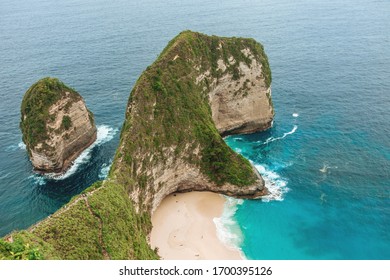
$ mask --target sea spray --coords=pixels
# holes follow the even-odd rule
[[[21,141],[18,145],[18,148],[24,150],[26,150],[26,145],[22,142]]]
[[[287,181],[283,178],[275,171],[271,170],[267,165],[263,164],[254,164],[255,167],[259,172],[263,178],[265,183],[266,188],[268,189],[269,193],[268,195],[262,197],[262,201],[265,202],[273,201],[274,200],[279,201],[283,201],[284,199],[284,194],[288,192],[290,190],[287,186]]]
[[[13,144],[14,145],[10,145],[4,149],[4,150],[8,152],[11,151],[15,151],[19,149],[22,150],[26,150],[26,146],[21,140],[17,145]]]
[[[241,245],[243,241],[243,235],[239,226],[234,216],[237,210],[239,205],[243,204],[244,201],[241,199],[237,199],[232,197],[224,196],[225,200],[223,212],[221,217],[217,217],[212,220],[216,226],[218,239],[229,248],[239,251],[241,255],[244,260],[246,258],[244,254],[241,250]]]

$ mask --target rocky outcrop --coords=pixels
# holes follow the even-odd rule
[[[221,136],[237,133],[248,133],[264,130],[271,126],[274,113],[271,100],[271,75],[267,59],[262,46],[252,39],[217,37],[186,31],[171,41],[155,63],[148,67],[139,79],[131,94],[120,145],[113,167],[113,177],[128,188],[130,196],[139,211],[153,212],[165,196],[178,191],[211,191],[237,197],[254,198],[264,195],[267,191],[262,178],[246,159],[235,153],[226,145]]]
[[[261,62],[256,59],[251,52],[251,50],[246,48],[240,51],[250,60],[249,65],[243,62],[238,63],[237,67],[239,74],[239,78],[232,82],[232,75],[228,73],[212,81],[212,87],[209,93],[210,102],[210,106],[212,110],[212,116],[219,133],[223,136],[231,134],[243,134],[266,130],[271,127],[274,115],[273,107],[271,99],[271,88],[266,83],[263,77]],[[218,69],[224,70],[228,68],[223,60],[219,58],[218,63]],[[236,63],[232,56],[228,61],[230,66]]]
[[[92,113],[88,110],[82,97],[74,90],[66,86],[56,78],[45,78],[32,85],[25,95],[22,103],[21,114],[21,121],[20,125],[23,135],[23,140],[27,147],[30,158],[35,170],[44,173],[54,173],[59,174],[68,169],[72,162],[76,157],[96,140],[97,130],[94,122]]]

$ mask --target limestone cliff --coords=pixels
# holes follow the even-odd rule
[[[108,177],[105,181],[94,184],[54,214],[26,231],[10,235],[7,239],[12,241],[0,241],[0,255],[11,258],[16,246],[21,251],[19,255],[25,256],[33,247],[38,257],[68,259],[158,259],[158,254],[149,247],[147,237],[151,229],[150,216],[165,196],[176,191],[206,190],[237,197],[255,198],[267,193],[262,178],[247,160],[230,149],[220,136],[232,133],[247,133],[268,128],[272,124],[273,112],[270,92],[271,76],[267,58],[261,45],[252,39],[215,37],[185,30],[172,40],[154,63],[145,70],[136,83],[130,95],[119,145]]]
[[[244,47],[241,51],[248,60],[246,63],[242,61],[237,62],[232,55],[226,62],[221,58],[217,61],[218,69],[222,71],[223,75],[212,80],[212,87],[209,93],[210,104],[212,111],[212,117],[220,135],[251,133],[264,130],[271,127],[274,114],[271,98],[271,88],[264,78],[263,67],[268,67],[268,65],[263,66],[262,61],[255,57],[252,50]],[[233,64],[239,76],[235,79],[226,69]]]
[[[247,133],[262,130],[270,127],[273,117],[273,111],[270,95],[271,74],[266,56],[261,45],[252,39],[218,37],[187,31],[179,35],[171,41],[154,64],[148,67],[138,80],[131,94],[120,144],[114,163],[112,173],[118,182],[128,187],[130,196],[139,211],[153,212],[165,196],[176,191],[206,190],[237,197],[254,198],[262,195],[266,192],[262,178],[246,159],[235,153],[226,145],[221,136],[233,133]]]
[[[78,155],[95,141],[97,132],[92,113],[88,110],[82,97],[74,90],[66,86],[56,78],[43,78],[29,88],[24,97],[21,108],[21,121],[20,125],[23,135],[23,140],[26,145],[30,158],[35,170],[45,173],[62,173],[69,167],[71,163]]]

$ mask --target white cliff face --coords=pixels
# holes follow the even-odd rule
[[[274,114],[273,107],[271,101],[271,88],[266,86],[262,72],[262,64],[256,60],[248,48],[241,51],[252,61],[249,67],[243,62],[239,62],[239,79],[234,80],[232,74],[228,73],[224,74],[221,78],[212,80],[212,89],[209,93],[210,106],[212,110],[212,116],[215,124],[219,132],[222,136],[229,134],[242,134],[265,130],[271,127]],[[225,72],[226,66],[221,58],[218,62],[219,69]],[[235,63],[234,59],[231,57],[229,63]]]
[[[49,108],[49,114],[56,117],[52,119],[47,120],[46,127],[48,135],[47,139],[43,142],[39,143],[30,149],[30,158],[33,165],[36,170],[42,172],[61,173],[70,167],[71,163],[78,155],[95,141],[97,130],[92,118],[89,114],[83,99],[75,100],[71,98],[71,93],[66,92],[65,97],[61,99]],[[67,116],[70,120],[70,127],[66,129],[63,125],[63,118]]]
[[[271,98],[271,88],[266,86],[261,63],[251,53],[249,49],[241,50],[251,61],[250,67],[243,62],[237,64],[233,56],[229,60],[229,65],[226,65],[222,59],[217,60],[218,70],[224,73],[218,78],[212,77],[211,69],[207,70],[196,77],[195,84],[200,85],[207,79],[210,86],[203,88],[203,93],[208,96],[213,120],[218,132],[222,135],[249,133],[265,130],[271,127],[274,114]],[[253,172],[259,177],[253,185],[241,187],[228,183],[218,185],[212,181],[200,170],[199,166],[190,163],[174,154],[175,146],[164,151],[166,161],[159,163],[148,169],[144,175],[149,178],[147,188],[130,187],[130,197],[135,204],[137,209],[148,209],[152,214],[166,196],[175,192],[198,191],[210,191],[230,196],[242,198],[255,198],[267,194],[267,190],[264,186],[264,180],[254,167]],[[148,153],[135,155],[139,162],[153,161],[153,155]],[[200,147],[190,149],[190,142],[182,154],[193,154],[198,158]],[[232,65],[238,66],[239,79],[234,79],[232,74],[227,69]],[[131,103],[130,114],[137,119],[137,104]],[[138,166],[135,174],[142,174],[142,167]],[[202,67],[198,65],[194,69],[198,72]]]

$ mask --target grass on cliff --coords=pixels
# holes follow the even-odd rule
[[[21,118],[20,127],[22,131],[24,143],[29,147],[33,147],[37,144],[45,141],[48,136],[46,124],[47,124],[48,120],[54,121],[55,116],[49,114],[49,107],[54,104],[63,97],[66,91],[71,93],[70,97],[76,101],[82,98],[76,91],[62,83],[61,81],[55,78],[46,77],[33,84],[26,92],[22,101],[21,108]]]
[[[10,242],[0,239],[0,260],[39,260],[44,259],[43,254],[52,259],[58,258],[53,248],[42,240],[33,234],[27,231],[20,231],[12,234],[12,242]]]
[[[43,221],[31,232],[24,231],[11,234],[13,243],[0,239],[0,259],[103,259],[107,257],[111,259],[158,259],[158,255],[149,246],[147,242],[147,234],[151,229],[151,223],[148,215],[141,215],[136,212],[123,186],[108,182],[103,187],[102,182],[97,182],[83,192],[84,195],[77,196],[71,200],[69,204],[60,209],[63,213],[54,215]],[[86,195],[92,191],[94,195]]]
[[[202,57],[203,70],[211,69],[212,75],[219,78],[222,72],[218,72],[218,60],[222,59],[227,67],[226,71],[233,75],[233,79],[236,80],[239,78],[238,65],[240,62],[244,62],[249,66],[251,62],[250,58],[245,55],[242,51],[244,49],[249,49],[254,57],[262,64],[262,72],[266,87],[271,87],[272,75],[267,55],[266,54],[263,45],[251,38],[228,37],[210,36],[200,33],[188,30],[182,32],[170,41],[158,57],[157,61],[163,59],[166,55],[170,56],[169,54],[172,50],[177,51],[177,46],[184,42],[190,44],[189,55]],[[236,61],[231,66],[229,60],[232,56]]]

